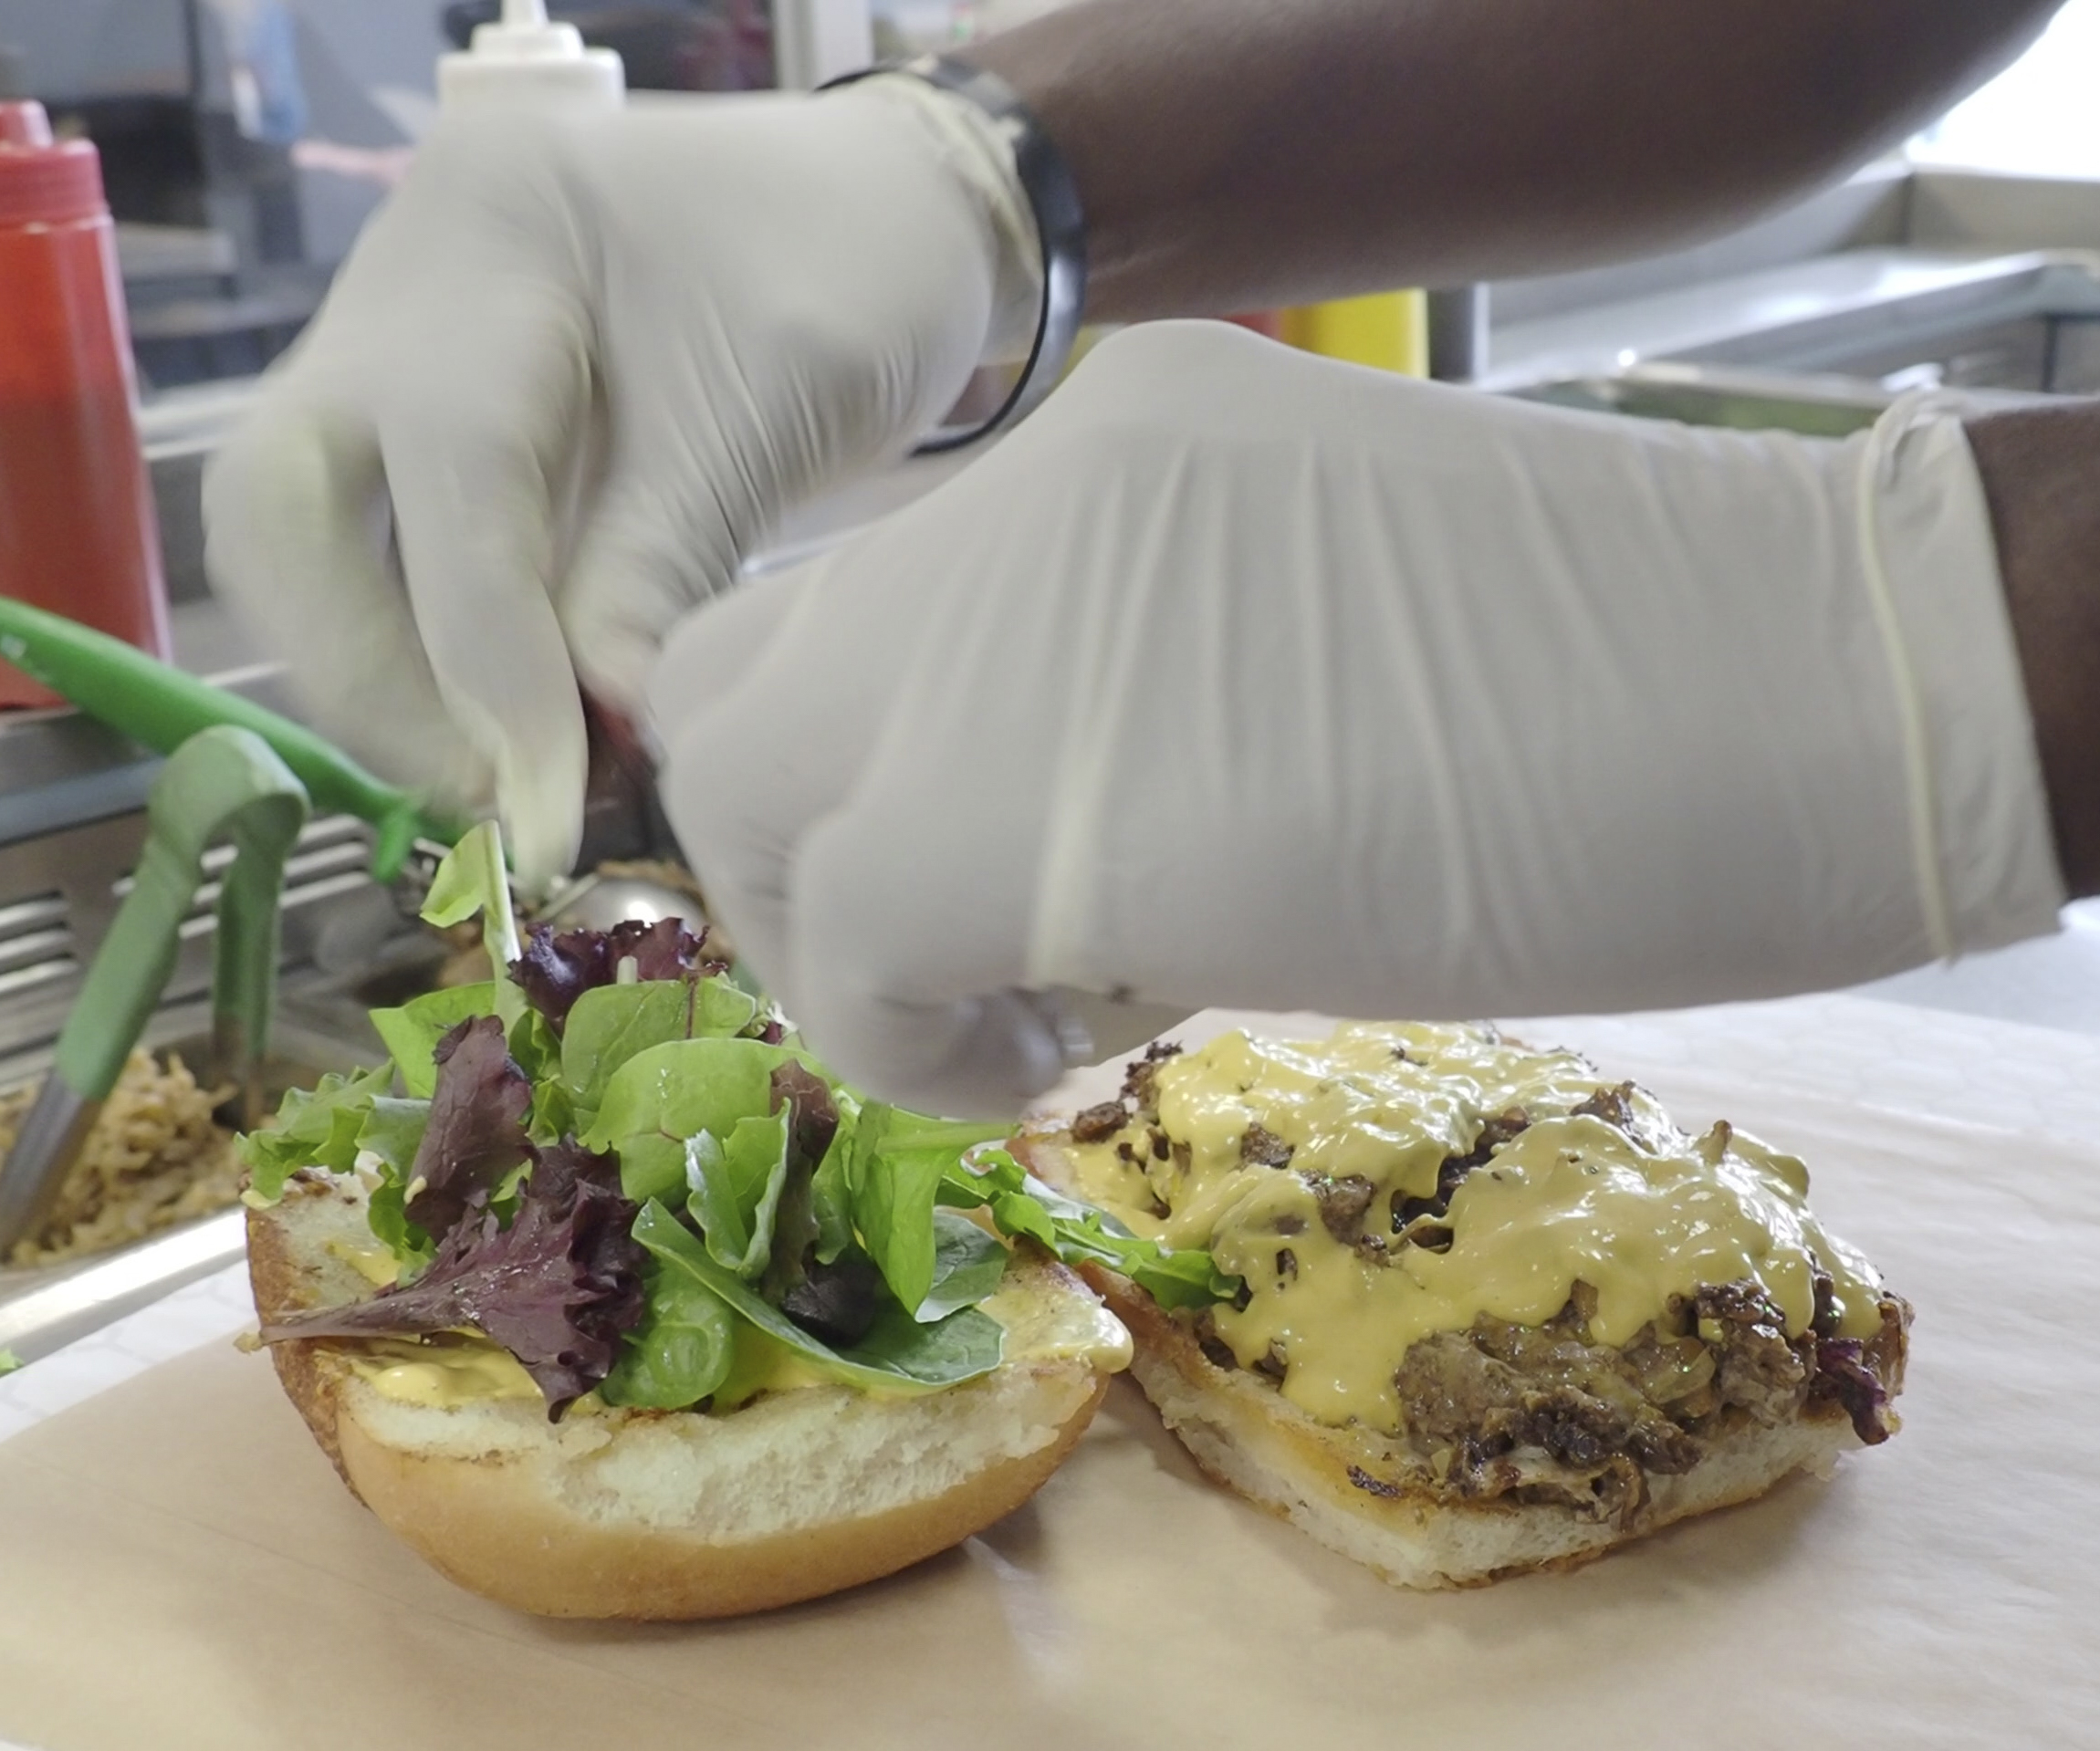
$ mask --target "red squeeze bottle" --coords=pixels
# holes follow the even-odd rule
[[[135,384],[114,236],[95,148],[85,141],[55,141],[45,109],[36,101],[0,101],[0,593],[90,624],[164,659],[170,650],[156,516],[135,420]],[[62,701],[0,660],[0,706],[50,706]]]

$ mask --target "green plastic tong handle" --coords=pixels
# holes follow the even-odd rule
[[[195,678],[93,628],[9,599],[0,598],[0,654],[90,715],[156,752],[170,756],[198,732],[216,724],[236,725],[259,736],[297,776],[316,805],[360,818],[376,829],[371,872],[384,882],[399,874],[419,837],[451,844],[461,829],[428,813],[414,793],[386,784],[311,730],[263,706]]]
[[[213,1004],[214,1052],[222,1068],[238,1070],[252,1105],[257,1060],[267,1044],[277,972],[279,901],[287,860],[309,814],[308,798],[297,776],[256,734],[240,727],[214,724],[180,745],[157,776],[148,805],[149,830],[131,890],[99,947],[57,1044],[52,1068],[17,1128],[15,1142],[0,1167],[0,1258],[46,1221],[102,1106],[164,991],[179,954],[182,927],[205,876],[204,856],[208,844],[230,838],[235,856],[220,878]]]
[[[197,733],[174,750],[156,780],[149,805],[149,831],[131,890],[100,946],[56,1047],[54,1071],[76,1094],[97,1103],[107,1098],[172,975],[180,946],[180,930],[204,880],[204,853],[212,841],[229,838],[235,855],[220,879],[213,996],[214,1036],[245,1058],[267,1044],[277,975],[279,902],[286,861],[309,814],[308,797],[298,777],[259,736],[245,729],[221,724]]]

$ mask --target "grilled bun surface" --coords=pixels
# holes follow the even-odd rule
[[[988,1376],[908,1397],[826,1382],[765,1393],[729,1413],[615,1410],[586,1399],[556,1424],[538,1392],[507,1391],[507,1359],[469,1340],[417,1344],[326,1338],[277,1342],[270,1350],[283,1387],[349,1487],[386,1525],[449,1579],[498,1603],[548,1617],[685,1620],[729,1616],[805,1600],[889,1574],[956,1544],[1019,1506],[1047,1479],[1084,1432],[1127,1345],[1092,1292],[1066,1267],[1023,1248],[986,1310],[1007,1329],[1006,1360]],[[355,1180],[299,1173],[275,1206],[248,1213],[250,1276],[264,1325],[299,1312],[364,1299],[373,1286],[353,1262],[372,1249],[363,1193]]]

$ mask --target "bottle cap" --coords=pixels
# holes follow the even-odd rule
[[[106,211],[99,156],[92,143],[84,140],[56,141],[43,104],[33,101],[0,101],[0,226],[16,227],[32,224],[60,224],[105,216]]]
[[[440,99],[444,108],[496,103],[507,105],[614,108],[624,100],[623,65],[615,51],[586,47],[574,25],[549,22],[543,0],[504,0],[501,20],[476,26],[468,49],[442,56],[437,67]]]

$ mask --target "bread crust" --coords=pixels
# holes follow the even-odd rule
[[[1196,1334],[1127,1279],[1099,1266],[1081,1272],[1131,1332],[1136,1348],[1131,1373],[1206,1475],[1398,1585],[1426,1589],[1478,1587],[1526,1572],[1575,1569],[1677,1520],[1759,1497],[1796,1471],[1827,1475],[1839,1454],[1860,1444],[1842,1409],[1811,1402],[1794,1421],[1773,1428],[1747,1426],[1721,1436],[1693,1469],[1677,1476],[1649,1476],[1640,1505],[1625,1518],[1589,1519],[1561,1503],[1452,1499],[1395,1475],[1384,1444],[1358,1429],[1322,1424],[1294,1406],[1259,1372],[1219,1367],[1206,1355]],[[1021,1138],[1018,1147],[1034,1173],[1062,1190],[1074,1191],[1067,1160],[1052,1136]]]
[[[349,1488],[387,1526],[447,1578],[495,1601],[540,1616],[684,1621],[737,1615],[806,1600],[892,1573],[956,1544],[1025,1503],[1081,1439],[1105,1391],[1109,1373],[1086,1358],[1058,1357],[1006,1363],[989,1377],[921,1397],[880,1398],[839,1385],[777,1394],[719,1418],[688,1412],[582,1412],[551,1426],[538,1403],[503,1402],[460,1412],[391,1402],[356,1373],[354,1342],[311,1339],[271,1346],[280,1383]],[[343,1183],[296,1178],[278,1207],[249,1213],[250,1276],[262,1318],[361,1298],[371,1287],[341,1256],[362,1226],[362,1199]],[[780,1474],[802,1439],[827,1447],[832,1487],[808,1518],[781,1505]],[[1079,1278],[1046,1257],[1018,1257],[1008,1275],[1040,1298],[1092,1298]],[[851,1475],[864,1454],[867,1475]]]

